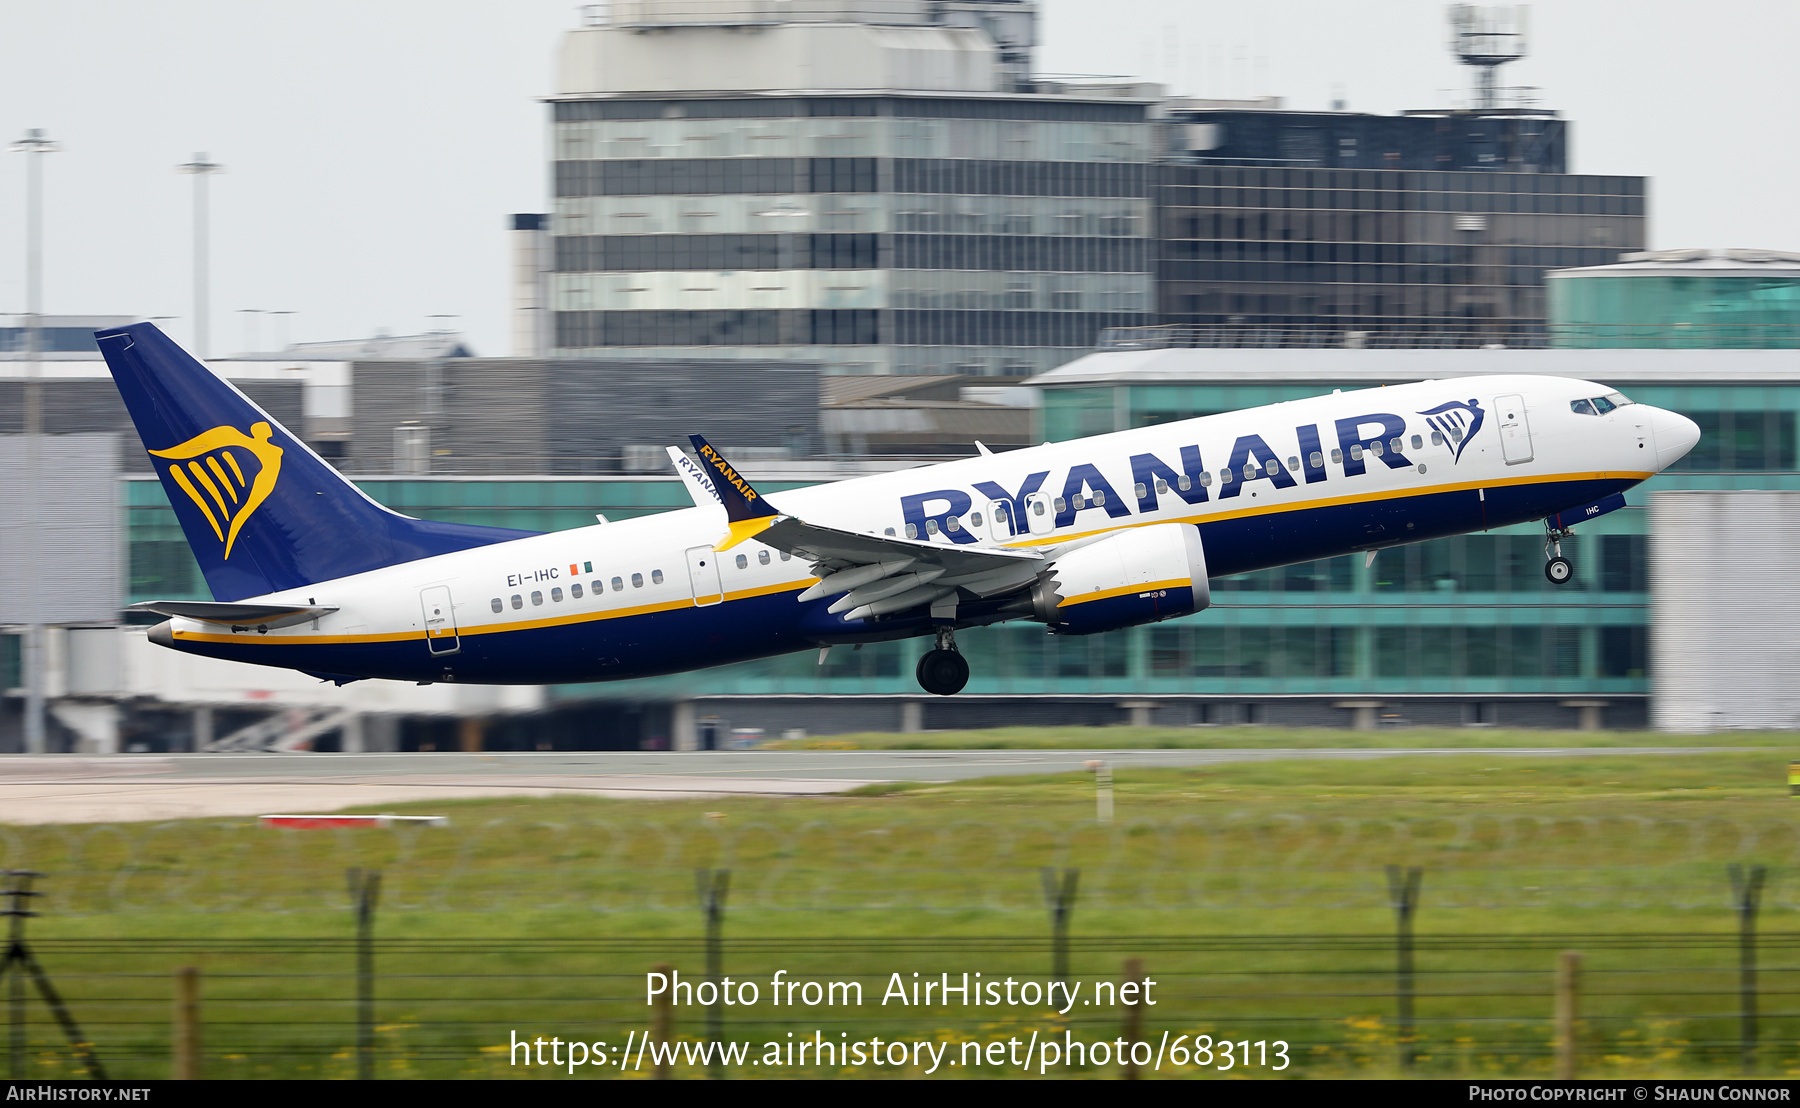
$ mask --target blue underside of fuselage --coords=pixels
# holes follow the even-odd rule
[[[883,640],[930,633],[931,621],[923,615],[851,623],[825,612],[834,597],[800,604],[787,592],[638,615],[460,637],[457,653],[432,655],[423,639],[363,643],[289,644],[245,632],[228,642],[179,641],[185,652],[315,673],[419,681],[519,684],[575,683],[655,676],[789,653],[823,643]],[[1297,509],[1199,524],[1209,572],[1214,578],[1535,520],[1631,488],[1635,478],[1552,482],[1455,491]],[[1004,601],[964,603],[959,610],[959,625],[981,625],[1003,617]]]

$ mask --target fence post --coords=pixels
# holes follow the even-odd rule
[[[664,989],[655,999],[652,1016],[651,1036],[656,1041],[665,1045],[670,1042],[672,1033],[672,1008],[668,989]],[[652,1075],[654,1080],[668,1080],[672,1076],[667,1055],[659,1057],[653,1055],[654,1066]],[[667,963],[658,963],[652,967],[651,973],[662,974],[666,980],[671,979],[675,967]]]
[[[705,921],[706,972],[715,989],[714,1002],[708,1006],[707,1033],[713,1044],[720,1044],[723,1039],[723,1018],[721,989],[722,973],[722,921],[730,876],[730,869],[696,870],[696,884]],[[723,1077],[723,1065],[716,1061],[708,1068],[714,1078]],[[719,1057],[716,1046],[712,1057]]]
[[[1739,919],[1740,987],[1740,1028],[1742,1067],[1746,1074],[1754,1072],[1758,1038],[1755,922],[1767,873],[1765,865],[1751,866],[1747,873],[1742,865],[1732,864],[1728,869]]]
[[[1080,870],[1076,867],[1064,867],[1059,878],[1054,867],[1041,867],[1040,875],[1044,893],[1050,912],[1053,931],[1053,979],[1066,983],[1068,976],[1068,922],[1077,891]]]
[[[1403,1070],[1413,1067],[1415,1053],[1413,920],[1418,900],[1422,874],[1422,868],[1388,865],[1386,869],[1391,904],[1397,915],[1397,938],[1396,994],[1399,1031],[1399,1061]]]
[[[1559,955],[1555,984],[1555,1006],[1554,1013],[1556,1048],[1556,1077],[1561,1080],[1575,1080],[1577,1069],[1577,1047],[1576,1028],[1578,1016],[1581,955],[1574,951],[1564,951]]]
[[[1084,766],[1095,775],[1096,821],[1102,825],[1111,825],[1113,818],[1113,772],[1109,762],[1102,760],[1088,760]]]
[[[356,915],[357,1073],[358,1080],[372,1080],[374,1076],[374,970],[372,936],[374,912],[378,900],[381,877],[380,871],[351,868],[347,874],[351,898]]]
[[[1142,1001],[1138,990],[1134,990],[1131,999],[1125,1000],[1121,991],[1123,1009],[1123,1040],[1125,1053],[1121,1060],[1122,1079],[1135,1080],[1140,1078],[1139,1068],[1132,1055],[1133,1046],[1142,1039]],[[1144,978],[1142,959],[1132,958],[1124,961],[1123,974],[1123,984],[1140,984]]]
[[[172,1049],[172,1076],[174,1080],[199,1080],[201,1076],[202,1032],[199,1014],[199,969],[189,966],[176,968],[174,975],[174,993]]]

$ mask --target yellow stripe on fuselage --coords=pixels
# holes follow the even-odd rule
[[[1031,540],[1000,544],[1008,548],[1061,544],[1077,539],[1166,523],[1211,523],[1240,518],[1484,488],[1563,481],[1646,479],[1654,474],[1630,472],[1601,472],[1518,477],[1433,486],[1421,489],[1363,493],[1305,501],[1245,506],[1222,512],[1196,513],[1180,517],[1143,519],[1080,533],[1033,536]],[[691,596],[654,604],[507,623],[487,624],[457,629],[459,637],[514,632],[623,618],[694,607]],[[316,645],[388,642],[427,638],[424,629],[393,633],[348,635],[276,636],[175,631],[175,639],[194,642],[230,642],[261,645]],[[818,580],[812,577],[726,593],[720,603],[803,590]],[[1058,607],[1160,588],[1192,586],[1192,582],[1185,579],[1102,591],[1058,602]],[[776,517],[762,517],[772,522]]]

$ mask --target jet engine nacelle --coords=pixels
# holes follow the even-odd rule
[[[1187,615],[1210,606],[1209,576],[1197,527],[1190,524],[1169,523],[1126,530],[1056,558],[1034,586],[1032,596],[1034,615],[1058,634],[1090,634]]]

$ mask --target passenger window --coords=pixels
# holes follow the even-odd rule
[[[1288,468],[1290,472],[1300,468],[1299,459],[1296,457],[1290,457],[1288,460]]]
[[[1090,499],[1091,506],[1104,506],[1105,502],[1105,495],[1104,491],[1095,491]]]
[[[599,578],[590,582],[590,586],[592,593],[596,596],[602,595],[604,591],[602,582]]]
[[[559,587],[553,587],[551,591],[551,600],[555,603],[560,603],[563,599],[563,590]]]
[[[1449,432],[1449,436],[1452,443],[1460,443],[1464,436],[1464,432],[1460,426],[1452,426]]]
[[[611,587],[615,592],[623,590],[623,581],[621,577],[614,577],[611,582]]]
[[[492,599],[491,604],[492,611],[495,613],[501,613],[503,610],[503,603],[501,599],[497,597]]]
[[[1422,449],[1423,445],[1423,441],[1421,436],[1415,433],[1411,438],[1413,450]]]
[[[1228,469],[1222,469],[1219,473],[1220,484],[1229,484],[1232,479],[1231,471]]]
[[[1156,482],[1156,489],[1159,494],[1163,494],[1169,492],[1169,487],[1166,480],[1159,478]]]
[[[657,569],[652,571],[651,579],[653,584],[662,584],[664,579],[663,571]]]
[[[534,606],[541,606],[543,602],[543,594],[539,591],[534,591],[530,594],[531,602]]]
[[[1432,431],[1431,441],[1433,446],[1443,446],[1445,441],[1441,432]]]
[[[1246,463],[1243,468],[1243,475],[1246,480],[1253,479],[1259,474],[1256,465],[1253,463]]]
[[[741,570],[746,569],[748,565],[748,560],[745,554],[739,553],[735,558],[736,567]]]
[[[513,594],[510,599],[511,601],[511,607],[515,610],[521,609],[523,605],[521,594]]]
[[[883,530],[886,536],[893,537],[896,535],[895,528],[889,527]],[[786,560],[787,555],[784,554],[782,559]]]
[[[1309,456],[1309,462],[1312,468],[1316,469],[1323,468],[1324,460],[1322,453],[1318,451],[1312,451]]]
[[[959,518],[953,515],[946,518],[946,529],[950,532],[958,532],[961,528]]]
[[[1041,516],[1045,513],[1045,507],[1042,500],[1037,500],[1030,503],[1034,513]]]
[[[928,519],[926,522],[926,532],[928,536],[933,536],[937,534],[939,530],[938,524],[935,519]]]
[[[1053,502],[1053,506],[1056,512],[1061,513],[1066,510],[1067,504],[1065,498],[1061,497],[1056,497]]]
[[[1390,450],[1397,455],[1402,452],[1404,445],[1403,439],[1397,436],[1391,440],[1388,445]]]
[[[1382,457],[1384,453],[1384,449],[1383,444],[1379,441],[1375,441],[1369,444],[1368,449],[1375,457]]]
[[[1208,487],[1212,484],[1212,477],[1210,471],[1200,473],[1199,479],[1200,484],[1203,488]],[[1185,474],[1182,480],[1187,480]]]
[[[770,564],[771,560],[769,551],[765,549],[758,552],[758,563],[765,566]]]
[[[580,583],[575,583],[570,586],[570,594],[572,599],[579,599],[583,597],[583,587]]]
[[[918,537],[917,530],[917,525],[909,523],[906,526],[906,536],[910,539],[915,539]]]
[[[791,559],[791,553],[784,551],[780,553],[780,560],[785,562]],[[888,532],[891,536],[892,533],[891,528]]]
[[[1192,478],[1187,474],[1182,474],[1177,481],[1177,488],[1181,491],[1190,491],[1192,486]],[[1202,485],[1210,483],[1206,474],[1202,474],[1200,478]]]
[[[631,583],[634,588],[641,588],[643,585],[643,578],[641,573],[635,573],[631,575]]]
[[[1133,489],[1134,495],[1137,499],[1142,500],[1148,495],[1146,486],[1142,481],[1134,484]]]
[[[1341,464],[1343,460],[1343,453],[1341,449],[1334,449],[1331,452],[1331,461],[1335,464]]]
[[[978,528],[982,526],[983,520],[982,512],[977,511],[971,513],[970,526],[973,528]]]

